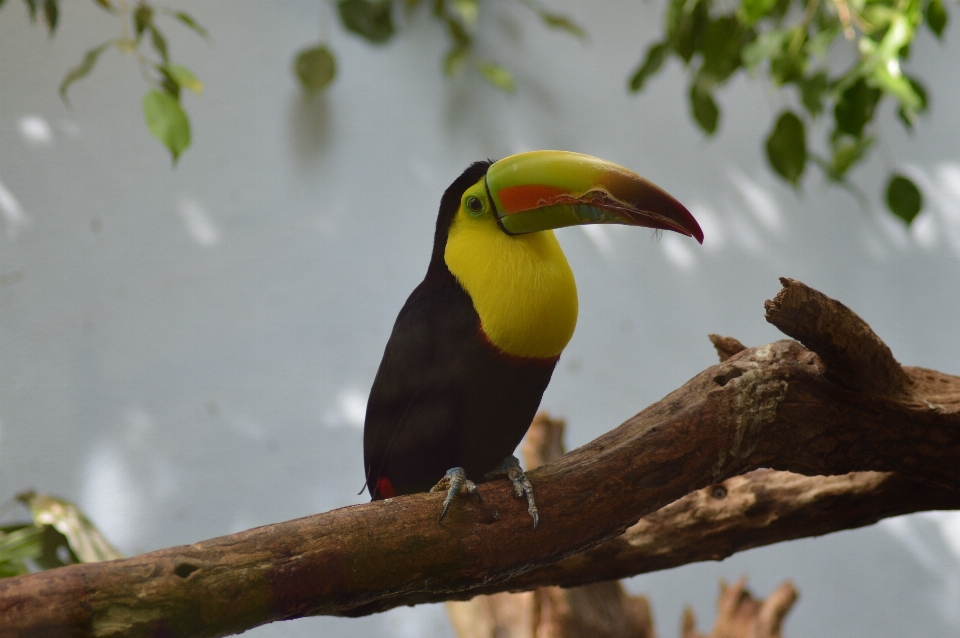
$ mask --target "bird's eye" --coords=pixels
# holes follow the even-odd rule
[[[483,204],[481,200],[477,197],[471,196],[466,199],[466,207],[468,211],[472,214],[476,215],[483,212]]]

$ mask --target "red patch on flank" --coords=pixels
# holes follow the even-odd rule
[[[497,194],[504,209],[504,213],[508,215],[555,203],[557,199],[569,195],[564,190],[550,186],[533,184],[535,185],[522,185],[503,188]]]
[[[378,478],[376,485],[376,494],[383,498],[392,498],[396,496],[395,491],[389,478],[385,476],[382,476]]]

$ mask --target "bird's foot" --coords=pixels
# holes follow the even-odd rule
[[[442,521],[446,514],[450,505],[457,494],[470,494],[475,495],[479,502],[480,498],[478,489],[476,485],[466,477],[465,470],[461,467],[456,467],[447,471],[445,475],[430,491],[437,492],[446,490],[447,494],[444,500],[441,513],[438,522]]]
[[[486,480],[502,476],[506,477],[513,483],[514,495],[518,498],[526,497],[528,508],[528,512],[533,519],[534,530],[538,529],[539,521],[539,513],[535,503],[533,489],[532,485],[525,475],[519,464],[518,459],[512,455],[504,459],[499,466],[485,475]]]

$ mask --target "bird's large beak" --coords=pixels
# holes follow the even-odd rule
[[[595,157],[566,151],[534,151],[513,155],[498,161],[490,166],[486,175],[486,185],[495,207],[498,221],[503,231],[513,235],[584,224],[615,223],[675,231],[703,242],[703,234],[697,222],[686,208],[665,191],[626,168]]]

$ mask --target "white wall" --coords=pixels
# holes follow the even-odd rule
[[[90,77],[71,88],[72,109],[64,108],[55,92],[61,78],[95,42],[114,36],[115,22],[88,2],[66,2],[57,36],[29,26],[22,3],[9,0],[0,12],[0,282],[0,501],[28,487],[75,499],[126,553],[137,553],[362,502],[361,425],[363,404],[397,309],[425,272],[437,203],[444,187],[471,161],[537,148],[561,148],[594,154],[627,165],[665,187],[693,210],[708,236],[704,244],[627,228],[568,229],[559,233],[580,285],[581,320],[542,406],[570,420],[569,447],[590,441],[716,361],[705,334],[716,331],[755,346],[782,336],[762,319],[762,302],[778,291],[777,276],[793,276],[841,300],[865,317],[903,363],[960,374],[960,153],[957,33],[949,26],[946,47],[923,35],[910,63],[932,90],[932,112],[912,138],[884,111],[882,144],[853,179],[876,201],[887,170],[901,166],[926,187],[929,205],[909,232],[879,207],[863,211],[848,193],[824,187],[813,169],[799,197],[771,176],[761,157],[763,135],[784,97],[741,78],[719,98],[723,111],[719,138],[705,141],[688,117],[683,77],[675,64],[640,97],[626,94],[626,78],[661,23],[660,3],[551,1],[586,25],[591,37],[587,43],[541,28],[522,7],[502,1],[484,5],[485,36],[480,51],[516,70],[518,93],[507,96],[470,76],[447,82],[439,71],[446,36],[423,12],[403,25],[403,37],[376,49],[332,27],[341,75],[325,97],[304,103],[289,70],[294,52],[319,38],[320,2],[177,1],[212,31],[211,44],[173,25],[167,30],[175,60],[189,64],[206,84],[204,97],[185,96],[195,141],[176,169],[142,125],[139,102],[145,89],[131,60],[110,51]],[[797,582],[802,598],[786,624],[788,636],[956,636],[960,626],[960,526],[954,514],[902,518],[867,529],[747,552],[731,559],[635,578],[629,587],[651,594],[661,636],[675,635],[683,603],[693,604],[703,624],[712,621],[717,577],[747,575],[761,596],[787,577]],[[426,606],[358,620],[310,619],[255,629],[254,636],[450,636],[442,606]]]

